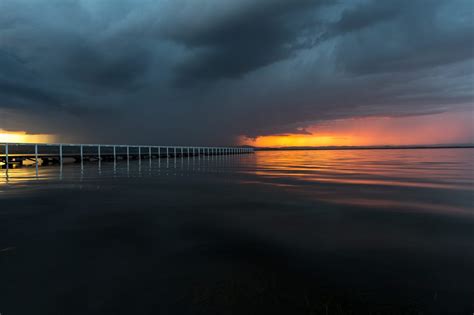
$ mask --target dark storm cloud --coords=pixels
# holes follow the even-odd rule
[[[88,85],[99,86],[106,88],[129,89],[135,87],[146,71],[149,64],[150,57],[148,53],[135,49],[122,54],[118,52],[110,53],[98,50],[93,47],[86,47],[82,46],[70,51],[65,57],[63,65],[65,74],[70,78],[77,82],[81,82]]]
[[[305,127],[315,122],[350,117],[377,115],[401,116],[470,109],[473,101],[473,5],[471,1],[415,0],[388,1],[236,0],[161,0],[2,0],[0,4],[0,116],[0,128],[16,128],[64,134],[73,139],[115,142],[168,143],[227,143],[239,135],[254,136],[279,133],[306,133]]]
[[[178,29],[172,29],[165,35],[175,41],[183,44],[191,49],[196,49],[197,53],[178,66],[178,78],[185,83],[191,81],[201,81],[205,79],[237,78],[246,73],[259,68],[289,57],[294,49],[300,33],[310,28],[317,27],[311,12],[327,2],[325,1],[301,0],[287,1],[258,1],[244,9],[238,10],[226,19],[196,27],[191,26]]]
[[[57,107],[58,101],[55,96],[51,94],[39,85],[35,85],[34,80],[32,82],[33,74],[28,71],[22,61],[14,56],[1,51],[0,52],[0,68],[2,71],[0,74],[0,93],[2,96],[2,106],[7,107],[22,106],[26,107],[31,106],[39,106],[49,108],[53,108]]]
[[[415,1],[403,0],[398,2],[386,1],[372,1],[344,11],[340,19],[334,26],[335,31],[343,34],[358,31],[355,36],[348,36],[339,42],[338,59],[349,71],[358,73],[397,72],[412,71],[418,68],[430,67],[463,61],[472,58],[474,54],[473,38],[473,25],[469,20],[473,18],[473,9],[474,3],[466,3],[464,10],[462,1],[453,1],[451,5],[460,6],[453,12],[446,11],[446,17],[441,16],[446,8],[447,1]]]

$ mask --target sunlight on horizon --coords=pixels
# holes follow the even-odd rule
[[[294,133],[258,136],[254,138],[241,136],[238,141],[240,145],[250,145],[260,147],[320,146],[371,146],[390,145],[394,146],[405,145],[429,145],[452,144],[474,144],[474,127],[472,123],[473,113],[470,111],[464,112],[444,113],[428,115],[397,117],[372,117],[343,119],[323,122],[305,127],[306,134]]]
[[[46,134],[30,134],[24,131],[7,131],[0,128],[0,143],[50,143],[55,142],[56,138],[54,135]]]

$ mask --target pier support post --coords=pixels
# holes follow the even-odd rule
[[[101,147],[99,144],[98,149],[98,159],[100,162],[101,158]]]
[[[114,163],[116,163],[116,146],[113,146],[113,151]]]
[[[38,176],[38,146],[39,145],[35,144],[35,162],[36,172],[36,176]]]
[[[62,144],[60,144],[59,149],[60,153],[59,151],[60,155],[60,163],[62,166],[63,162],[63,149]]]
[[[83,164],[83,145],[80,145],[80,153],[81,167]]]
[[[8,177],[9,161],[9,146],[7,142],[5,145],[5,162],[7,175]]]

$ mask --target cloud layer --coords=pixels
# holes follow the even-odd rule
[[[327,0],[206,0],[196,1],[174,0],[2,0],[0,7],[0,128],[60,134],[66,139],[81,141],[196,144],[227,144],[242,134],[250,137],[283,133],[305,133],[305,127],[329,120],[370,116],[404,116],[472,110],[473,90],[474,5],[468,0],[331,1]]]

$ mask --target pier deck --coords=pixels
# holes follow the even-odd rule
[[[70,144],[20,143],[0,143],[0,165],[8,170],[9,167],[23,165],[27,161],[36,165],[61,164],[70,160],[78,163],[82,163],[88,161],[103,161],[134,160],[164,158],[170,158],[202,156],[244,154],[253,153],[253,148],[243,147],[207,147],[185,146],[165,146],[131,145],[91,144]]]

